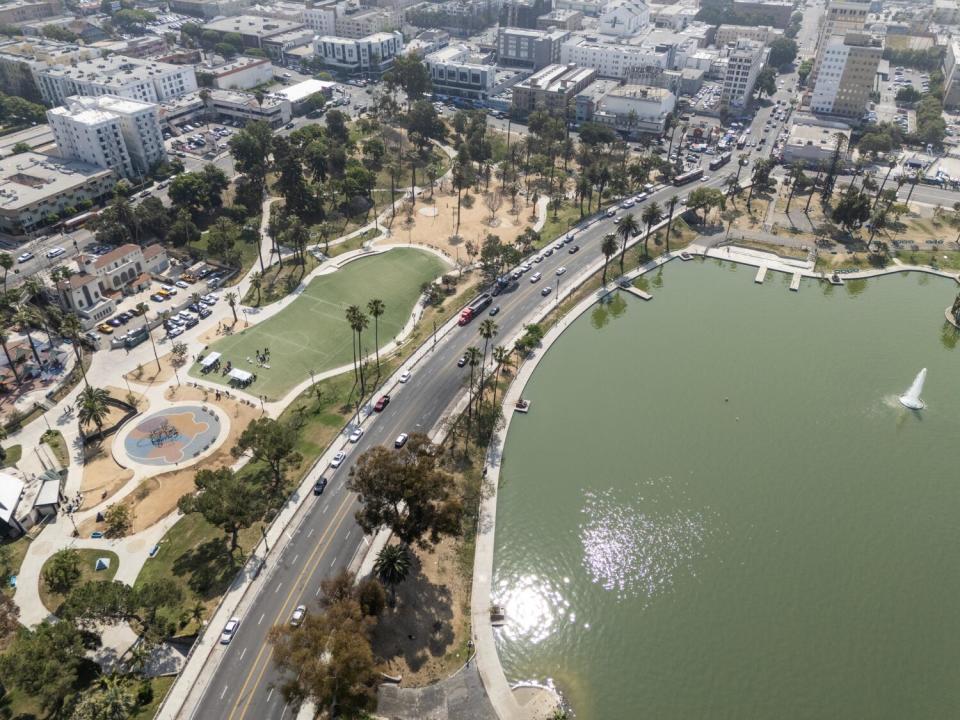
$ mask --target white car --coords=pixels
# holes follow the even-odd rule
[[[64,248],[58,246],[50,249],[46,254],[46,258],[54,258],[59,256],[65,253]]]
[[[186,289],[189,288],[189,284],[183,280],[179,280],[174,284],[178,287],[182,289]]]
[[[543,254],[539,254],[534,257],[533,262],[536,263],[541,263],[544,259]]]
[[[364,433],[364,429],[357,427],[350,435],[348,439],[352,443],[357,443],[362,437]]]
[[[342,464],[346,457],[346,453],[344,451],[340,451],[335,454],[333,459],[329,465],[334,468],[338,468]]]
[[[535,283],[539,281],[542,277],[542,273],[538,272],[533,274],[530,278],[530,283]]]
[[[173,338],[177,337],[182,334],[183,334],[184,330],[182,327],[175,327],[167,331],[167,335],[169,338]]]
[[[299,627],[303,621],[307,612],[306,606],[301,604],[296,607],[291,617],[290,624],[293,627]]]
[[[626,200],[621,203],[621,208],[626,209],[633,207],[635,205],[635,201],[631,198]]]
[[[522,265],[521,268],[523,272],[527,272],[531,270],[532,268],[532,264],[528,262]]]
[[[220,643],[226,645],[230,643],[236,633],[240,623],[240,619],[236,617],[232,617],[226,624],[221,634]]]
[[[575,237],[575,232],[569,232],[566,237],[567,242],[568,241],[572,241]]]
[[[409,371],[404,371],[400,376],[398,380],[401,383],[407,383],[411,376],[411,372]]]
[[[34,253],[28,251],[23,253],[17,257],[17,262],[20,263],[26,262],[34,257]]]
[[[565,266],[562,266],[557,269],[555,275],[560,276],[566,273],[566,269]]]
[[[398,435],[395,441],[395,448],[399,449],[403,447],[406,443],[409,437],[408,433],[402,433]]]

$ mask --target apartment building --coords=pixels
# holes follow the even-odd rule
[[[499,21],[501,26],[518,27],[522,28],[535,29],[537,25],[537,18],[553,10],[551,0],[505,0],[501,5]]]
[[[198,118],[208,121],[221,117],[246,122],[261,119],[275,129],[290,121],[292,114],[291,103],[283,97],[272,93],[262,96],[262,102],[258,102],[257,97],[250,93],[231,90],[214,89],[210,91],[210,96],[206,103],[196,92],[160,104],[160,117],[162,122],[169,124],[185,123]]]
[[[169,0],[169,11],[207,20],[211,20],[217,17],[235,15],[241,13],[251,4],[251,0]]]
[[[66,65],[35,65],[31,67],[37,85],[44,100],[52,106],[61,105],[67,97],[111,95],[143,102],[154,103],[198,90],[193,66],[183,66],[116,55],[103,58],[99,57]]]
[[[512,105],[515,112],[525,115],[535,110],[543,110],[563,116],[570,114],[571,120],[575,111],[573,99],[597,77],[596,69],[569,65],[559,64],[546,67],[516,84],[513,89]]]
[[[593,68],[601,77],[614,78],[625,78],[632,69],[651,66],[663,68],[673,67],[674,46],[657,44],[651,45],[612,43],[598,41],[595,37],[580,35],[571,38],[561,46],[561,64]]]
[[[213,86],[220,89],[249,89],[265,83],[273,82],[273,65],[269,59],[246,56],[240,56],[228,62],[217,65],[199,65],[195,68],[198,74],[209,76]]]
[[[496,84],[496,65],[491,64],[474,55],[473,51],[468,46],[461,44],[453,44],[425,56],[424,61],[431,78],[435,94],[479,100],[486,100],[492,93]]]
[[[720,100],[720,112],[736,112],[745,108],[749,103],[757,78],[769,55],[769,49],[762,43],[751,40],[739,40],[726,46],[727,60]]]
[[[393,32],[399,30],[402,24],[399,12],[384,8],[362,8],[345,4],[337,5],[335,23],[335,35],[343,38],[360,39],[380,32]]]
[[[266,44],[269,39],[290,32],[303,29],[304,25],[298,21],[293,21],[245,14],[233,17],[220,18],[202,26],[204,32],[214,32],[222,36],[229,34],[235,34],[240,36],[244,48],[255,48],[267,51]]]
[[[622,37],[632,37],[648,26],[650,21],[650,9],[643,0],[614,0],[605,5],[599,16],[597,29],[601,34]]]
[[[0,24],[7,25],[29,22],[45,18],[53,17],[61,14],[63,10],[60,0],[16,0],[0,5]]]
[[[502,66],[529,68],[537,70],[548,65],[560,63],[561,45],[570,37],[570,33],[563,30],[533,30],[522,28],[507,28],[501,27],[498,32],[497,43],[497,54],[498,64]]]
[[[396,57],[403,53],[403,35],[398,32],[381,32],[357,39],[335,36],[322,36],[314,38],[314,48],[315,56],[323,61],[325,65],[349,74],[368,73],[380,74],[391,67]]]
[[[830,38],[834,36],[842,37],[848,32],[860,32],[864,29],[870,6],[870,0],[829,0],[822,20],[817,42],[815,59],[813,68],[807,82],[809,88],[814,86],[818,76],[823,52]]]
[[[960,106],[960,38],[954,38],[947,44],[943,63],[944,85],[944,106],[952,109]]]
[[[121,177],[134,178],[148,174],[152,167],[165,160],[166,156],[160,125],[157,105],[111,96],[88,97],[76,96],[67,99],[66,104],[47,111],[47,118],[61,157],[77,160],[113,170]]]
[[[537,18],[537,29],[544,30],[555,29],[573,31],[582,29],[584,15],[582,12],[573,10],[555,9],[550,12]]]
[[[835,35],[828,38],[821,54],[821,66],[811,99],[810,108],[815,113],[859,120],[865,113],[871,92],[875,86],[877,68],[881,58],[882,48],[870,36],[863,33],[847,32],[843,37]]]
[[[300,20],[305,25],[319,35],[336,35],[337,4],[337,0],[328,0],[324,2],[317,3],[312,6],[303,8]]]
[[[788,26],[795,7],[793,0],[734,0],[733,9],[740,14],[749,16],[756,19],[760,24],[769,24],[777,28],[784,29]]]
[[[768,45],[775,39],[783,35],[782,31],[767,25],[753,26],[723,24],[718,27],[716,33],[714,41],[717,47],[724,47],[730,43],[742,39],[751,40]]]
[[[661,136],[664,132],[668,118],[673,111],[676,104],[676,96],[669,89],[644,85],[629,84],[615,86],[594,107],[592,117],[593,122],[607,125],[630,137],[645,135]]]

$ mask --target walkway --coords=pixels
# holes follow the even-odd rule
[[[476,663],[469,662],[453,675],[435,684],[421,688],[404,688],[387,684],[381,685],[378,692],[377,715],[395,720],[497,720],[497,715],[487,697]]]

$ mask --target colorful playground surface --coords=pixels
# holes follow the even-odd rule
[[[123,441],[123,448],[129,458],[138,463],[157,466],[174,465],[190,461],[211,448],[223,431],[222,422],[216,411],[207,406],[185,405],[170,407],[150,414],[138,422],[127,433]]]

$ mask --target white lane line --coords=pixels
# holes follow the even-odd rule
[[[315,594],[315,597],[318,597],[320,593],[322,588],[318,588]]]
[[[281,714],[280,719],[281,720],[282,720],[284,716],[287,711],[289,706],[285,705]]]
[[[221,700],[224,698],[226,691],[227,693],[228,686],[225,686],[221,694],[220,698]]]
[[[264,615],[263,613],[257,623],[259,626],[262,622],[265,616],[265,612]]]
[[[309,532],[307,536],[308,538],[311,537],[315,529],[314,527],[311,527]]]
[[[298,557],[299,559],[299,554],[295,555],[292,561],[292,564],[296,564]]]
[[[282,582],[278,584],[275,590],[275,595],[280,590],[283,584]]]
[[[274,690],[275,689],[271,688],[267,696],[266,700],[269,702],[270,699]]]
[[[331,562],[330,565],[332,568],[335,563],[337,558],[336,559],[336,555]]]
[[[242,661],[245,654],[247,648],[243,648],[243,649],[240,656],[240,660]]]

